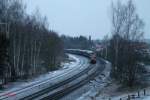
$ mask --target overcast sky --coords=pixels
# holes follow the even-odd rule
[[[70,35],[71,36],[75,36],[82,35],[87,36],[91,35],[93,39],[102,39],[104,35],[109,34],[111,30],[111,20],[110,16],[111,16],[110,12],[111,2],[115,2],[118,0],[24,0],[27,6],[27,11],[29,14],[33,13],[37,7],[43,16],[47,16],[49,23],[49,27],[60,34]],[[145,36],[146,38],[150,38],[150,12],[149,14],[150,6],[150,0],[136,0],[133,2],[135,2],[137,9],[137,11],[140,16],[144,21],[146,25],[145,30]],[[123,1],[128,1],[126,0],[125,0]],[[122,1],[124,0],[120,0]]]

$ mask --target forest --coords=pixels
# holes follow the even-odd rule
[[[15,81],[18,79],[26,79],[32,76],[32,77],[49,71],[54,70],[58,68],[63,58],[64,53],[62,40],[60,38],[57,34],[57,33],[52,30],[49,30],[49,27],[47,19],[45,16],[41,16],[40,12],[38,10],[36,11],[31,15],[27,14],[26,9],[26,5],[21,1],[23,0],[0,0],[0,85],[6,84],[6,83],[11,81]]]
[[[130,0],[126,3],[128,4],[124,4],[119,1],[118,1],[117,5],[112,3],[111,11],[112,10],[111,20],[112,26],[111,36],[109,39],[106,35],[102,43],[105,47],[101,52],[102,53],[98,53],[100,56],[106,59],[111,62],[112,66],[111,73],[111,77],[116,80],[120,83],[126,86],[132,87],[138,84],[142,83],[143,75],[146,71],[145,65],[150,61],[149,49],[149,45],[144,40],[144,28],[145,24],[144,22],[139,16],[136,11],[136,7],[133,2],[134,1]]]
[[[94,42],[91,38],[91,36],[88,37],[88,38],[84,36],[78,36],[74,37],[63,35],[62,34],[61,38],[64,44],[64,48],[67,49],[87,49],[92,50],[92,49],[94,46]]]

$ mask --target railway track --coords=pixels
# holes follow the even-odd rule
[[[61,78],[64,76],[69,75],[75,77],[74,75],[77,73],[73,73],[76,71],[74,70],[77,70],[74,66],[71,70],[67,70],[67,72],[61,75],[56,76],[58,77],[53,77],[43,80],[40,82],[36,82],[31,85],[29,85],[20,89],[14,90],[15,91],[11,91],[7,93],[0,95],[0,100],[18,100],[20,99],[29,100],[28,97],[32,96],[30,95],[34,95],[38,93],[39,93],[39,91],[34,93],[30,93],[30,91],[37,88],[40,89],[40,92],[48,88],[47,87],[47,86],[51,87],[52,90],[57,88],[60,84],[65,82],[66,81],[62,81]],[[88,62],[84,60],[81,60],[78,65],[75,66],[81,66],[77,68],[79,68],[83,70],[81,67],[86,66],[84,65]],[[56,79],[60,79],[60,81],[56,82],[49,82],[51,81],[55,81]],[[71,80],[70,77],[68,81]],[[43,87],[45,86],[46,88]],[[55,83],[57,84],[54,84]],[[21,96],[22,95],[24,96]]]
[[[78,78],[83,75],[83,74],[88,72],[91,68],[89,67],[87,68],[83,71],[75,75],[74,76],[67,79],[59,83],[55,84],[54,85],[39,92],[35,94],[33,94],[29,96],[22,99],[23,100],[32,100],[37,98],[40,96],[52,91],[62,86],[63,86],[68,83]],[[36,99],[38,100],[40,99]]]
[[[34,93],[30,92],[37,88],[41,90],[45,89],[44,85],[45,86],[47,87],[47,85],[50,86],[54,85],[55,83],[59,83],[62,79],[63,81],[62,77],[69,75],[72,76],[76,74],[76,72],[74,72],[78,69],[76,68],[80,68],[81,70],[85,69],[83,68],[84,66],[88,61],[84,58],[85,59],[81,58],[83,59],[80,58],[79,63],[73,67],[71,68],[73,69],[66,69],[66,71],[65,71],[66,73],[63,73],[57,76],[52,76],[54,77],[47,78],[41,81],[35,82],[33,84],[29,85],[26,86],[19,89],[18,89],[4,93],[1,93],[0,96],[0,100],[16,100],[23,99],[20,97],[24,97]],[[80,67],[75,67],[75,66],[79,66]],[[35,92],[36,94],[36,91]]]
[[[63,88],[57,90],[59,91],[56,91],[53,93],[50,92],[45,95],[47,96],[43,97],[34,99],[35,100],[58,100],[64,96],[70,93],[76,89],[84,85],[89,82],[89,81],[93,79],[100,74],[100,73],[105,67],[105,65],[101,64],[101,67],[97,66],[96,67],[96,68],[92,70],[89,70],[89,75],[85,75],[85,78],[83,74],[82,79],[76,80],[74,81],[78,81],[73,83],[72,81],[72,85],[71,83],[70,86]],[[69,84],[69,83],[65,83],[68,84]],[[91,71],[91,74],[90,72]]]
[[[63,80],[58,81],[53,83],[49,82],[51,80],[52,82],[52,77],[51,79],[47,79],[42,82],[38,82],[32,85],[16,91],[12,91],[15,92],[17,96],[15,97],[16,96],[11,97],[5,96],[0,97],[0,100],[32,100],[56,100],[60,98],[79,87],[87,83],[88,82],[100,73],[104,68],[104,66],[102,62],[98,63],[100,64],[90,66],[86,64],[88,62],[84,62],[80,61],[80,64],[77,66],[83,66],[86,68],[81,71],[75,74],[72,73],[76,71],[74,70],[69,71],[69,72],[65,75],[70,74],[70,77]],[[31,90],[35,88],[39,88],[40,90],[33,93],[30,93],[30,89]],[[60,75],[60,76],[56,78],[62,78],[62,75]],[[24,94],[25,95],[21,97],[22,94]],[[53,81],[55,79],[54,77]],[[19,98],[20,97],[22,98]]]

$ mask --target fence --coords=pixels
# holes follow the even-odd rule
[[[136,93],[131,93],[127,95],[128,96],[120,97],[119,100],[143,100],[143,98],[150,96],[150,94],[149,91],[145,89],[138,91]],[[108,100],[114,100],[113,98],[109,98]],[[116,100],[116,99],[115,99]]]

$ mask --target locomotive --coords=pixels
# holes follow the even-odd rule
[[[90,63],[92,64],[96,64],[96,53],[95,53],[92,51],[88,50],[74,49],[66,49],[65,51],[69,53],[77,54],[80,55],[90,58]]]
[[[92,64],[96,64],[96,54],[94,53],[92,53],[90,59],[90,63]]]

